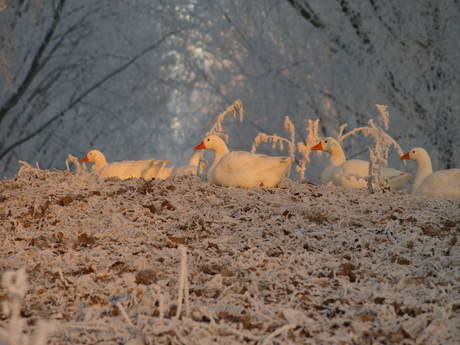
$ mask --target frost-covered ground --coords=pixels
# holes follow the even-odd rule
[[[51,344],[413,344],[457,344],[460,338],[460,210],[458,201],[414,196],[404,191],[377,195],[330,186],[319,186],[286,179],[278,189],[246,189],[216,187],[196,177],[177,177],[164,180],[100,180],[89,173],[49,172],[25,166],[16,178],[0,181],[1,271],[4,283],[15,283],[17,288],[25,286],[20,275],[10,279],[8,271],[27,269],[29,287],[23,299],[2,288],[0,294],[2,300],[0,343],[7,344]],[[15,306],[20,302],[20,316],[15,316]]]

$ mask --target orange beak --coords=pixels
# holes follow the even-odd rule
[[[199,145],[194,148],[194,150],[206,149],[206,147],[204,143],[205,142],[201,142]]]
[[[89,161],[87,156],[86,156],[80,161],[83,162],[88,162]]]
[[[318,144],[311,148],[311,150],[323,150],[322,145],[322,144],[320,141]]]
[[[409,152],[400,157],[400,159],[410,159]]]

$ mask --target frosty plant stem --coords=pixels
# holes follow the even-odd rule
[[[0,329],[0,338],[7,344],[27,344],[27,339],[26,335],[22,333],[23,328],[25,323],[25,319],[21,319],[20,316],[21,301],[24,297],[28,289],[27,275],[24,268],[22,268],[18,271],[8,271],[3,274],[2,281],[3,286],[13,298],[13,302],[3,302],[3,309],[5,313],[11,317],[8,329]]]
[[[299,151],[303,156],[299,163],[299,166],[296,167],[296,171],[300,174],[300,180],[305,179],[306,164],[310,162],[309,156],[311,152],[311,148],[319,141],[318,133],[319,119],[312,121],[308,119],[308,124],[307,128],[308,134],[305,144],[300,141],[297,145]],[[318,150],[318,154],[322,153]]]
[[[224,119],[227,114],[232,113],[234,119],[236,119],[236,116],[238,112],[239,114],[240,121],[241,123],[244,117],[244,109],[241,100],[236,100],[234,104],[230,106],[223,112],[216,117],[216,121],[212,128],[211,129],[205,136],[207,136],[213,134],[217,135],[223,138],[225,140],[224,141],[228,142],[228,135],[224,134],[223,135],[222,123]]]
[[[9,327],[5,328],[0,328],[0,343],[7,345],[25,345],[30,344],[41,345],[46,344],[46,339],[49,333],[53,331],[54,327],[41,321],[38,326],[39,326],[33,341],[31,341],[27,335],[23,331],[27,319],[20,317],[21,303],[25,296],[29,287],[27,279],[27,274],[24,267],[19,270],[17,271],[8,271],[3,274],[2,281],[3,286],[13,298],[12,302],[5,301],[2,306],[5,314],[9,315],[10,319]]]
[[[116,305],[127,322],[129,326],[135,329],[135,327],[131,320],[123,307],[119,301]]]
[[[340,143],[346,138],[358,132],[362,132],[364,136],[371,136],[374,140],[375,145],[369,149],[370,153],[369,175],[367,179],[368,185],[368,189],[370,193],[382,193],[386,190],[389,190],[388,178],[383,174],[382,169],[388,165],[387,157],[388,158],[389,145],[393,145],[396,149],[401,157],[404,153],[398,143],[371,119],[369,121],[369,126],[356,128],[345,135],[342,134],[347,125],[345,124],[341,126],[338,138]],[[389,125],[389,114],[387,111],[387,106],[377,104],[376,106],[379,111],[379,121],[387,131]]]
[[[259,133],[254,140],[252,148],[250,153],[255,153],[258,146],[263,142],[272,142],[272,148],[275,149],[278,143],[280,150],[284,150],[283,142],[286,142],[289,146],[289,153],[290,157],[294,160],[295,154],[295,128],[293,124],[287,116],[285,118],[284,127],[290,134],[290,140],[282,137],[277,136],[276,134],[272,135],[268,135],[264,133]]]
[[[340,143],[346,138],[357,133],[358,132],[362,132],[365,137],[370,136],[374,138],[374,141],[379,139],[384,138],[397,149],[399,155],[403,155],[404,153],[398,143],[390,136],[384,132],[378,129],[378,128],[374,123],[371,118],[369,121],[370,126],[356,128],[344,135],[342,135],[343,131],[348,126],[345,124],[340,127],[340,131],[338,136],[338,140]],[[387,106],[376,105],[380,112],[383,108],[386,113]],[[384,123],[385,127],[388,127],[388,122]],[[379,117],[379,122],[385,118]]]
[[[292,324],[287,324],[289,325],[285,325],[276,330],[269,335],[265,339],[262,344],[262,345],[266,345],[270,343],[273,338],[284,332],[296,327],[298,325]]]
[[[164,300],[165,300],[163,292],[162,294],[160,286],[156,285],[157,284],[152,284],[152,288],[154,288],[158,296],[159,308],[159,317],[160,321],[162,321],[164,317]]]
[[[182,256],[181,261],[181,265],[179,279],[178,305],[176,317],[175,319],[178,320],[180,316],[182,309],[182,301],[185,297],[186,310],[186,317],[189,313],[189,285],[187,277],[187,250],[185,246],[181,245],[178,248]],[[185,296],[184,295],[185,292]]]
[[[22,164],[22,166],[19,170],[18,172],[18,176],[20,176],[24,175],[28,173],[37,173],[42,171],[40,169],[37,161],[37,164],[36,162],[37,168],[33,168],[30,164],[24,161],[19,161],[20,164]]]
[[[75,157],[70,154],[69,153],[67,161],[66,162],[67,171],[70,173],[70,169],[69,162],[72,162],[76,167],[76,173],[77,175],[81,173],[83,170],[82,166],[79,161],[77,157]]]

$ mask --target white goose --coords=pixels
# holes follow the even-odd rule
[[[198,172],[198,165],[200,164],[200,169],[203,172],[206,168],[206,163],[202,161],[201,164],[200,163],[201,152],[202,151],[196,151],[192,156],[189,161],[188,165],[184,165],[175,167],[171,175],[196,175]]]
[[[162,160],[158,160],[153,162],[149,165],[149,166],[142,170],[142,178],[147,179],[161,179],[163,180],[170,176],[172,171],[174,168],[174,166],[168,167],[165,166],[171,162],[172,162],[172,160],[160,161]]]
[[[450,169],[433,172],[430,156],[425,149],[419,147],[412,149],[404,155],[399,158],[402,159],[407,159],[415,161],[417,164],[417,171],[415,179],[412,186],[412,190],[413,194],[427,196],[445,198],[455,198],[460,200],[460,169]]]
[[[135,161],[123,161],[119,162],[107,163],[105,156],[101,152],[97,150],[91,150],[80,162],[87,162],[94,163],[93,170],[99,177],[104,178],[113,177],[117,177],[121,179],[136,178],[142,178],[142,171],[154,163],[158,161],[157,159],[146,159]]]
[[[210,135],[205,138],[202,143],[195,147],[194,150],[203,149],[213,150],[215,154],[213,162],[207,172],[207,177],[208,181],[220,186],[227,186],[249,188],[255,188],[259,186],[272,188],[277,187],[281,180],[290,169],[292,162],[292,158],[288,157],[277,157],[269,156],[242,151],[229,152],[228,148],[224,141],[219,137],[215,135]]]
[[[330,160],[328,165],[321,175],[322,185],[332,181],[334,185],[353,188],[363,188],[367,187],[367,181],[361,178],[357,178],[351,174],[358,175],[364,177],[369,176],[369,162],[362,160],[355,159],[347,160],[343,150],[337,140],[331,137],[327,137],[312,148],[312,150],[322,150],[330,153]],[[403,188],[407,181],[409,181],[412,175],[392,168],[384,167],[383,172],[386,177],[388,177],[391,190],[398,190]]]

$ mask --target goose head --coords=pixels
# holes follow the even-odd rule
[[[432,171],[432,167],[431,160],[429,155],[425,149],[420,147],[417,147],[410,150],[404,155],[400,157],[400,159],[404,159],[411,160],[415,161],[417,163],[417,167],[422,170]]]
[[[213,150],[214,151],[219,154],[225,154],[229,152],[228,148],[224,141],[219,137],[216,135],[210,135],[205,138],[199,145],[194,148],[194,150],[205,149]]]
[[[105,156],[100,151],[96,150],[91,150],[91,151],[87,153],[87,155],[80,161],[83,162],[88,162],[93,163],[97,166],[101,166],[107,164]]]
[[[314,146],[311,150],[322,150],[330,153],[337,149],[342,150],[341,146],[340,145],[337,140],[331,137],[327,137]]]

